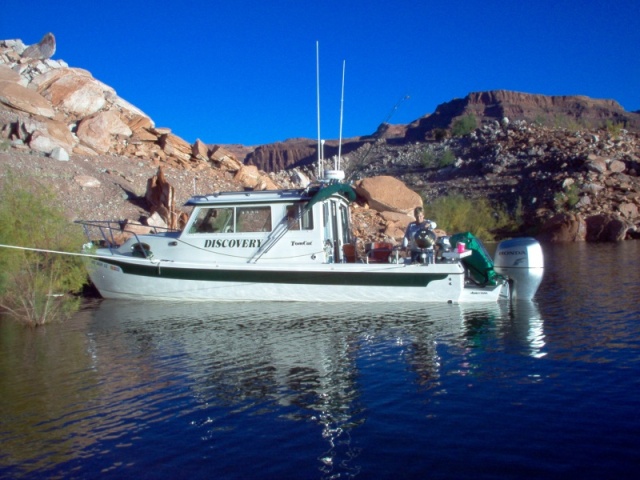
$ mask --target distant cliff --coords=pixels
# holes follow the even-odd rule
[[[607,122],[623,124],[625,128],[635,131],[640,130],[640,114],[625,111],[615,100],[592,99],[584,96],[548,96],[501,90],[496,91],[474,92],[461,99],[456,99],[439,105],[434,113],[423,117],[408,125],[404,138],[408,141],[421,141],[435,129],[448,129],[457,118],[472,115],[476,118],[479,124],[489,120],[500,120],[505,117],[513,121],[522,120],[547,126],[568,127],[574,125],[590,128],[603,127]]]
[[[592,128],[600,128],[610,124],[620,125],[632,132],[640,132],[640,114],[636,112],[626,112],[615,100],[602,100],[581,96],[548,96],[501,90],[469,93],[466,97],[449,101],[438,106],[435,111],[422,117],[407,125],[382,125],[370,135],[344,140],[342,151],[346,154],[361,147],[363,143],[384,139],[397,145],[405,143],[420,142],[433,139],[437,130],[444,131],[449,130],[456,120],[468,116],[473,116],[479,126],[487,122],[507,118],[511,121],[521,120],[545,126],[572,129],[577,127]],[[254,165],[259,169],[269,172],[311,164],[317,160],[317,152],[316,141],[309,139],[296,139],[284,142],[262,145],[251,152],[243,159],[245,163]],[[337,142],[328,140],[325,145],[325,159],[337,154]]]

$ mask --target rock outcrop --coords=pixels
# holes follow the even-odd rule
[[[625,128],[636,131],[640,130],[640,116],[631,112],[627,112],[614,100],[593,99],[585,96],[548,96],[501,90],[481,92],[474,92],[461,99],[455,99],[438,106],[433,114],[427,115],[408,125],[405,137],[405,141],[421,141],[433,135],[435,129],[449,129],[457,119],[472,115],[479,124],[492,120],[500,121],[504,118],[514,121],[524,120],[529,123],[537,123],[549,126],[564,127],[580,126],[586,128],[600,128],[608,122],[615,124],[623,124]]]
[[[625,238],[637,238],[640,232],[640,135],[619,126],[599,129],[574,129],[547,127],[522,121],[497,122],[493,120],[465,136],[437,141],[399,144],[382,140],[370,144],[351,154],[345,163],[350,177],[365,177],[391,175],[401,180],[411,189],[421,193],[428,202],[445,195],[460,194],[466,198],[485,198],[514,212],[519,205],[526,224],[537,229],[542,228],[544,239],[550,241],[613,241]],[[612,226],[604,228],[589,219],[601,216]]]
[[[139,109],[117,95],[115,90],[96,79],[86,70],[70,67],[64,61],[51,59],[56,50],[55,37],[49,33],[39,43],[26,47],[21,40],[0,40],[0,109],[8,113],[7,120],[0,124],[0,137],[9,141],[12,148],[47,155],[65,156],[71,154],[90,156],[113,154],[152,161],[157,166],[166,165],[185,169],[198,170],[220,167],[242,179],[246,178],[249,183],[242,186],[249,188],[275,188],[266,173],[253,169],[244,173],[244,164],[228,152],[223,165],[219,161],[218,146],[207,146],[198,140],[192,145],[172,133],[170,128],[157,128],[152,119]]]

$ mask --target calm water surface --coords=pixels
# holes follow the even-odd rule
[[[640,457],[640,241],[616,245],[545,246],[546,274],[535,303],[477,306],[251,304],[159,304],[104,301],[81,312],[67,323],[30,330],[0,319],[0,478],[276,478],[281,479],[368,478],[638,478]]]

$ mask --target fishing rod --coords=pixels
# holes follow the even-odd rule
[[[381,126],[387,124],[403,102],[410,99],[410,95],[406,94],[398,100],[389,113],[382,122],[376,131],[373,136],[373,140],[368,143],[369,147],[362,158],[358,163],[362,166],[364,165],[364,162],[370,153],[374,145],[380,136],[382,132]],[[352,176],[356,173],[354,171],[349,177],[349,181],[353,180]]]

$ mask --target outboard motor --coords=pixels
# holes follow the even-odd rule
[[[512,282],[512,298],[518,300],[532,300],[542,280],[544,265],[542,249],[539,243],[534,238],[526,237],[502,241],[498,245],[494,257],[494,268],[496,272],[509,278]]]

